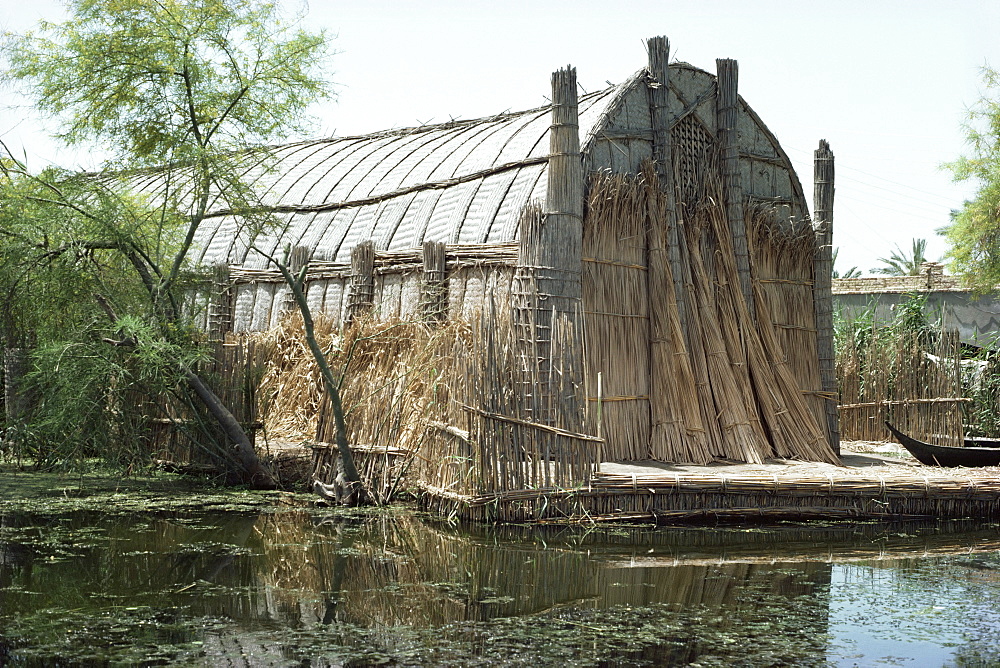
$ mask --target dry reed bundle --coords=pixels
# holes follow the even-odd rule
[[[783,351],[791,373],[801,388],[807,404],[826,431],[825,404],[829,399],[822,391],[820,369],[817,365],[818,344],[814,298],[814,259],[816,239],[809,222],[783,219],[773,207],[761,205],[749,208],[747,217],[756,276],[757,299],[765,301],[774,326],[773,330],[779,350]]]
[[[582,434],[582,387],[574,380],[582,374],[575,322],[561,314],[551,314],[552,330],[547,342],[548,360],[537,349],[527,348],[513,326],[510,309],[489,299],[472,322],[450,320],[433,328],[422,322],[361,320],[341,331],[329,318],[317,318],[316,333],[333,369],[342,375],[341,392],[350,443],[359,459],[359,469],[373,497],[387,496],[415,457],[417,481],[425,487],[467,494],[552,486],[572,487],[587,483],[595,466],[601,440]],[[268,423],[271,433],[304,440],[311,431],[322,444],[335,440],[319,374],[301,336],[302,318],[296,314],[285,318],[283,326],[259,338],[258,347],[269,361],[261,386],[269,406]],[[330,480],[336,457],[330,448],[319,450],[315,458],[317,478]],[[571,431],[521,419],[529,403],[561,424],[577,427]],[[540,371],[550,378],[551,393],[531,393]],[[545,364],[526,366],[525,359],[544,360]]]
[[[648,456],[655,459],[669,452],[677,461],[706,463],[712,458],[706,443],[707,435],[702,414],[697,403],[691,400],[690,392],[697,388],[682,324],[681,306],[678,301],[672,265],[679,263],[681,252],[671,253],[667,246],[667,239],[680,239],[676,217],[669,214],[670,207],[667,195],[652,184],[659,184],[656,175],[648,162],[642,172],[650,222],[647,235],[649,251],[648,293],[659,297],[650,301],[651,420],[652,425]]]
[[[602,427],[610,459],[623,460],[649,458],[688,463],[706,463],[717,457],[753,462],[776,456],[835,462],[836,458],[825,437],[816,412],[803,395],[818,386],[800,387],[796,374],[800,367],[812,367],[809,383],[817,373],[811,284],[797,276],[812,276],[812,242],[797,229],[763,229],[762,215],[748,215],[756,230],[749,236],[751,260],[763,256],[768,272],[788,270],[794,298],[777,302],[786,310],[805,311],[801,324],[777,328],[768,301],[757,286],[754,305],[746,303],[716,169],[703,171],[698,200],[678,208],[686,213],[671,223],[667,202],[649,163],[640,176],[595,173],[591,178],[584,232],[584,300],[587,326],[588,394],[595,401],[597,372],[603,378]],[[669,258],[679,256],[687,310],[682,314],[673,289],[675,278]],[[672,254],[665,245],[675,237],[681,247]],[[796,339],[775,331],[794,330]],[[757,249],[774,241],[774,248]],[[759,325],[752,314],[759,311]]]
[[[770,447],[760,421],[760,417],[751,404],[753,394],[748,373],[746,352],[742,347],[740,327],[745,334],[747,323],[740,321],[736,305],[741,301],[741,295],[732,295],[733,284],[721,276],[712,274],[704,259],[707,255],[725,261],[727,252],[722,248],[712,248],[728,237],[725,233],[717,234],[712,224],[724,219],[724,213],[715,202],[709,200],[695,209],[695,215],[686,223],[687,247],[694,291],[691,295],[694,308],[689,311],[689,324],[696,328],[704,352],[710,396],[703,395],[707,410],[713,411],[723,436],[712,454],[741,461],[759,463],[770,454]],[[715,281],[722,283],[716,292]]]
[[[761,304],[759,286],[753,287],[754,303],[748,304],[743,293],[742,271],[738,264],[726,211],[720,203],[722,186],[710,171],[704,178],[705,195],[694,207],[688,224],[687,248],[695,281],[705,349],[714,390],[721,379],[725,388],[736,387],[736,392],[714,394],[721,419],[730,421],[722,427],[743,441],[740,445],[733,444],[731,435],[725,451],[744,461],[775,455],[836,463],[838,459],[828,443],[816,415],[803,400],[802,389],[787,364],[788,352],[781,347],[775,335],[774,321],[765,302]],[[806,350],[792,350],[795,357],[815,366],[817,358]],[[760,240],[760,235],[750,235],[751,260],[760,255],[754,247]],[[812,269],[812,256],[803,254],[799,259],[800,266]],[[812,314],[814,310],[810,299],[806,313]],[[728,357],[729,369],[719,361]],[[708,283],[714,280],[714,293]]]
[[[591,176],[583,233],[583,293],[588,371],[587,396],[591,404],[601,401],[602,433],[608,443],[603,456],[609,460],[630,460],[646,458],[650,438],[649,377],[649,304],[646,249],[647,210],[642,183],[634,178],[607,172],[599,172]],[[597,396],[597,372],[601,373],[602,397]]]
[[[836,463],[840,460],[829,444],[821,426],[820,416],[811,411],[803,399],[802,390],[787,363],[787,352],[780,347],[774,332],[774,321],[767,304],[761,297],[759,286],[754,286],[757,321],[755,327],[747,305],[740,299],[742,295],[729,291],[736,321],[742,325],[741,338],[748,364],[754,399],[771,441],[772,453],[784,457]],[[734,285],[738,275],[736,264],[730,260],[729,243],[720,216],[712,218],[720,250],[718,254],[720,271],[727,279],[720,282],[720,288]]]
[[[428,421],[438,416],[435,407],[440,392],[436,384],[441,377],[453,337],[461,337],[464,325],[455,321],[433,329],[420,322],[397,321],[378,322],[368,317],[341,331],[330,318],[318,316],[314,327],[321,347],[328,351],[328,362],[341,377],[341,395],[350,442],[358,455],[358,466],[370,494],[376,499],[389,496],[418,452],[425,437]],[[267,407],[266,421],[270,434],[283,439],[334,442],[333,425],[318,369],[303,339],[301,315],[287,315],[280,326],[258,337],[258,347],[267,361],[260,392]],[[336,458],[331,447],[318,451],[314,459],[317,477],[329,482]]]
[[[314,439],[323,393],[321,376],[305,341],[301,316],[295,313],[284,316],[277,326],[253,336],[264,366],[259,393],[265,428],[270,438],[301,441]],[[314,329],[322,347],[327,349],[337,341],[340,333],[332,318],[318,313],[314,318]]]
[[[809,459],[836,463],[838,459],[826,440],[816,415],[812,414],[803,400],[801,389],[787,366],[787,355],[778,344],[774,332],[773,318],[765,302],[761,299],[759,286],[754,285],[756,324],[741,294],[731,289],[738,278],[738,269],[735,264],[721,214],[710,216],[719,248],[718,261],[720,301],[729,310],[723,322],[739,323],[740,331],[738,337],[731,326],[725,327],[730,355],[744,355],[739,361],[747,363],[752,392],[747,396],[752,396],[771,443],[770,453],[783,457]],[[709,210],[718,212],[718,206]]]

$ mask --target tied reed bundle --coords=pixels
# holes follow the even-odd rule
[[[775,456],[837,462],[820,422],[823,408],[814,391],[819,385],[812,289],[812,238],[804,235],[802,227],[783,222],[768,212],[746,211],[752,233],[747,235],[752,270],[791,277],[784,283],[774,279],[763,288],[755,280],[750,305],[744,294],[743,272],[738,265],[717,168],[703,169],[698,201],[677,208],[683,214],[672,214],[650,163],[640,175],[594,174],[591,178],[584,228],[584,288],[590,401],[601,400],[607,460],[653,459],[698,464],[722,458],[756,463]],[[675,280],[684,284],[684,314],[674,294]],[[593,382],[600,371],[606,396],[597,398]],[[680,277],[675,275],[670,258],[680,258]],[[777,317],[771,313],[772,303],[783,309]],[[677,239],[678,250],[666,248],[671,239]]]

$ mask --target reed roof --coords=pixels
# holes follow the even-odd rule
[[[296,142],[244,154],[244,178],[285,224],[283,231],[258,237],[257,245],[268,253],[278,253],[287,244],[308,246],[316,259],[348,263],[353,246],[371,239],[380,251],[418,247],[426,240],[456,244],[493,244],[517,241],[520,213],[529,202],[544,200],[552,105],[478,119],[392,130],[361,136],[337,137]],[[580,144],[588,170],[609,167],[607,155],[616,154],[617,171],[635,171],[652,150],[643,68],[623,83],[579,97]],[[222,192],[197,234],[194,261],[203,265],[222,263],[249,268],[265,268],[266,260],[250,251],[240,218],[233,214]],[[796,196],[802,192],[786,155],[746,103],[741,104],[753,127],[753,152],[765,154],[765,159],[787,166]],[[696,107],[709,96],[700,95],[693,106],[672,85],[674,116],[698,117],[705,126],[713,125],[714,109]],[[715,76],[682,62],[671,65],[681,83],[697,79],[697,88],[711,89]],[[133,185],[144,192],[158,192],[167,182],[162,172],[137,175]],[[619,143],[617,152],[609,143]]]

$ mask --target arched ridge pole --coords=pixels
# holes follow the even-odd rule
[[[739,135],[737,127],[738,111],[738,62],[731,59],[717,59],[718,92],[717,97],[717,141],[720,147],[720,166],[727,217],[733,245],[737,269],[739,274],[741,291],[751,315],[756,321],[756,312],[752,286],[752,278],[744,212],[744,196],[739,157]]]
[[[832,276],[833,267],[832,248],[834,190],[834,156],[827,141],[820,140],[818,149],[814,153],[814,217],[813,228],[816,239],[814,262],[815,277],[814,298],[818,335],[817,342],[822,390],[824,394],[825,410],[828,434],[831,444],[839,456],[840,449],[838,401],[833,334]]]

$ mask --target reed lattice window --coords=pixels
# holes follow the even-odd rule
[[[691,114],[680,120],[671,130],[672,154],[674,162],[674,177],[680,205],[694,205],[703,195],[705,171],[708,167],[713,138],[704,125]]]

